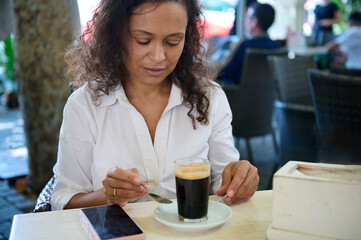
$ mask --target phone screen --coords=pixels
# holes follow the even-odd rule
[[[85,215],[93,226],[98,235],[101,239],[109,239],[130,236],[144,233],[137,225],[127,214],[119,205],[112,205],[110,206],[106,206],[84,209],[81,210]]]

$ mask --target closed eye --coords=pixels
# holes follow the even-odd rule
[[[136,40],[137,43],[141,45],[146,45],[150,43],[150,40],[144,41],[142,41]]]
[[[180,40],[176,40],[178,41],[166,41],[166,45],[167,44],[172,47],[173,46],[177,46],[180,42]]]

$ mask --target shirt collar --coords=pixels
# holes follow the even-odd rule
[[[173,83],[172,86],[168,103],[164,111],[164,113],[177,106],[182,104],[183,101],[182,96],[182,92],[180,88]]]
[[[123,86],[118,87],[115,91],[111,91],[107,96],[106,94],[101,97],[101,100],[100,107],[106,107],[115,104],[117,100],[122,105],[126,107],[130,107],[132,106],[127,97],[124,90]],[[182,105],[182,92],[180,88],[173,83],[172,86],[167,106],[164,112],[165,112],[178,105]]]
[[[123,105],[125,106],[130,105],[130,103],[127,98],[126,95],[122,86],[121,86],[116,89],[117,90],[112,91],[107,95],[108,94],[104,94],[101,98],[100,108],[101,107],[106,107],[115,104],[117,100]]]

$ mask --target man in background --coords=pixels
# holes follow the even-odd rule
[[[345,67],[351,69],[361,69],[361,12],[354,12],[350,14],[347,22],[349,29],[345,33],[341,35],[331,42],[326,45],[329,52],[335,52],[342,56],[345,55],[346,59]],[[340,59],[338,56],[336,59]]]
[[[218,75],[217,79],[221,82],[225,84],[239,84],[242,73],[242,68],[244,63],[244,59],[246,52],[247,48],[266,49],[274,49],[282,47],[279,43],[274,41],[269,38],[267,31],[274,21],[275,17],[275,10],[271,5],[267,4],[253,3],[249,7],[246,13],[244,23],[246,39],[240,43],[233,54],[231,54],[231,59],[225,63],[227,64],[223,68]]]
[[[230,31],[229,35],[237,35],[237,27],[238,17],[238,13],[237,13],[240,8],[244,5],[243,0],[239,0],[237,6],[236,4],[235,13],[235,17],[234,24],[231,30]],[[255,3],[257,3],[257,0],[246,0],[245,4],[244,13],[246,13],[248,9],[249,6]]]

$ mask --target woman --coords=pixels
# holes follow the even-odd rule
[[[324,45],[329,42],[333,40],[335,37],[332,30],[332,25],[341,22],[341,14],[336,4],[333,3],[329,0],[321,0],[320,4],[317,5],[314,11],[316,19],[315,20],[315,24],[314,28],[315,34],[315,40],[317,45]]]
[[[226,203],[234,199],[251,197],[257,189],[259,179],[256,168],[247,161],[238,161],[239,155],[233,145],[231,130],[231,113],[224,92],[212,82],[202,78],[205,74],[205,68],[199,55],[201,48],[200,42],[201,36],[198,30],[200,10],[196,0],[147,0],[133,1],[103,0],[78,45],[69,50],[67,57],[70,70],[79,81],[85,84],[70,96],[64,109],[63,122],[60,133],[58,159],[54,169],[56,181],[52,198],[52,209],[74,208],[110,204],[125,205],[128,201],[143,200],[147,192],[140,184],[144,184],[153,192],[169,197],[175,197],[175,183],[173,163],[175,159],[189,156],[208,158],[212,164],[211,183],[211,192],[220,195],[227,194]]]

